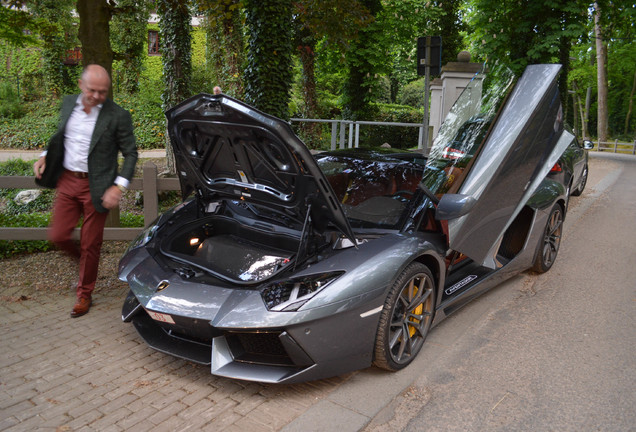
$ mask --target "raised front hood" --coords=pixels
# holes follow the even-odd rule
[[[174,153],[184,199],[194,192],[206,202],[221,199],[239,200],[261,205],[281,211],[301,223],[310,220],[313,227],[320,232],[327,229],[329,222],[355,243],[353,232],[333,191],[308,149],[293,132],[287,122],[259,111],[237,100],[224,95],[199,94],[167,111],[168,131]]]

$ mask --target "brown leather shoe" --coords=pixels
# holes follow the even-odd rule
[[[88,313],[91,305],[91,299],[83,298],[79,298],[73,308],[70,315],[73,318],[79,317]]]

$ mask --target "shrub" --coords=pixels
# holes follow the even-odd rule
[[[131,112],[138,149],[164,148],[165,144],[165,136],[166,128],[165,115],[162,109],[159,96],[153,95],[152,92],[142,92],[132,95],[120,95],[115,97],[115,102],[127,109]]]
[[[4,82],[0,84],[0,118],[19,118],[23,116],[25,112],[25,110],[16,91],[11,84]]]
[[[390,144],[394,148],[406,149],[417,147],[419,134],[419,128],[416,127],[360,125],[360,147],[376,147],[386,143]],[[373,116],[373,121],[384,122],[415,123],[422,123],[423,118],[423,114],[422,110],[415,109],[409,106],[405,106],[392,104],[372,104]]]
[[[44,99],[34,102],[30,102],[25,104],[27,114],[21,118],[15,119],[6,119],[0,123],[0,139],[3,148],[24,149],[40,149],[44,148],[50,137],[56,130],[58,121],[58,113],[59,101],[52,99]]]
[[[402,87],[398,93],[397,99],[400,104],[404,105],[408,105],[417,108],[423,108],[424,104],[425,88],[425,79],[419,79],[408,84]]]

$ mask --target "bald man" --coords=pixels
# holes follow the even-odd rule
[[[70,313],[73,318],[85,315],[89,311],[96,282],[105,221],[109,210],[117,206],[133,175],[138,156],[130,113],[107,98],[111,82],[108,72],[100,65],[88,65],[77,82],[82,94],[65,97],[62,105],[58,129],[49,141],[46,152],[34,164],[34,174],[39,185],[56,189],[51,222],[48,233],[49,237],[60,249],[79,261],[79,278],[77,288],[77,300]],[[71,238],[71,234],[83,216],[79,248]],[[118,153],[123,154],[123,163],[120,170],[118,164]]]

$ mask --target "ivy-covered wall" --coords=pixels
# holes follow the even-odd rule
[[[25,99],[34,99],[45,96],[39,93],[39,89],[43,89],[42,81],[43,77],[42,72],[43,64],[40,50],[36,47],[24,47],[20,48],[12,46],[4,41],[0,41],[0,83],[9,85]]]

